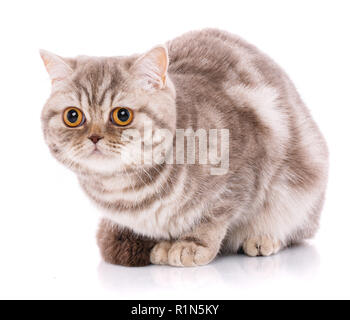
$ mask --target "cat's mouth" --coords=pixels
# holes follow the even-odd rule
[[[95,145],[94,149],[92,151],[89,156],[104,156],[103,152]]]

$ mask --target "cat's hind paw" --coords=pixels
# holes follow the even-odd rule
[[[265,236],[259,236],[255,237],[249,238],[243,243],[243,250],[246,255],[254,257],[257,256],[269,256],[273,254],[275,254],[280,250],[282,246],[280,241],[272,239],[272,238]]]

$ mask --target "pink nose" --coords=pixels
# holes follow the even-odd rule
[[[104,137],[102,137],[98,135],[92,135],[87,138],[89,139],[95,144],[97,144],[99,140],[100,140]]]

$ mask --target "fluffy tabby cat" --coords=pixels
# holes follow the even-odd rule
[[[54,157],[74,171],[87,195],[104,211],[97,239],[105,261],[126,265],[163,264],[175,266],[195,266],[208,264],[221,252],[236,252],[241,249],[249,256],[270,256],[291,243],[314,236],[317,230],[327,182],[328,156],[326,144],[318,128],[289,78],[274,62],[256,48],[238,37],[225,32],[211,29],[188,33],[144,54],[127,57],[91,57],[63,58],[45,51],[40,52],[52,82],[52,92],[42,112],[42,120],[44,137]],[[135,162],[135,145],[141,141],[143,148],[153,144],[155,154],[162,152],[143,131],[145,122],[152,124],[153,131],[163,127],[174,133],[176,129],[229,129],[229,171],[225,174],[212,176],[210,164],[178,164]],[[133,128],[141,132],[140,139],[123,139],[123,131]],[[175,137],[169,146],[175,145]]]

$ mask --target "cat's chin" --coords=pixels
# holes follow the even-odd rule
[[[98,150],[95,150],[85,158],[79,160],[79,164],[84,168],[90,171],[102,174],[112,174],[116,172],[121,172],[124,170],[125,166],[118,157],[113,156],[109,156]]]

